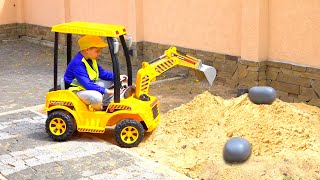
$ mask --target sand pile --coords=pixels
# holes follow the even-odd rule
[[[223,99],[206,92],[197,96],[190,102],[172,110],[162,116],[162,122],[155,132],[143,143],[139,147],[131,150],[142,155],[155,160],[172,168],[193,178],[215,179],[234,178],[239,179],[243,178],[248,179],[265,177],[282,179],[284,176],[301,177],[307,179],[315,179],[320,177],[320,109],[318,108],[301,104],[290,104],[277,100],[271,105],[256,105],[250,102],[246,95],[228,100]],[[253,152],[252,156],[245,164],[239,165],[229,165],[225,164],[222,158],[222,150],[225,142],[231,137],[237,137],[245,137],[252,144]]]
[[[319,140],[319,133],[320,129],[315,126],[315,123],[320,123],[320,121],[317,122],[312,119],[312,114],[303,111],[290,104],[277,100],[271,106],[267,105],[258,106],[250,102],[247,96],[242,96],[242,97],[228,101],[226,101],[226,107],[224,110],[224,127],[228,137],[238,136],[247,138],[253,145],[253,153],[256,155],[273,155],[280,152],[280,151],[288,149],[296,151],[302,151],[308,149],[315,149],[319,150],[318,144],[314,144],[315,140]]]

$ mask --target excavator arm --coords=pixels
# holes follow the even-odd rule
[[[213,67],[202,64],[202,61],[196,58],[182,53],[177,51],[176,47],[171,47],[165,51],[163,55],[154,60],[150,62],[142,62],[142,68],[138,71],[137,76],[136,83],[136,87],[135,94],[137,98],[144,94],[148,94],[149,88],[151,82],[156,80],[156,77],[169,70],[175,66],[179,65],[194,69],[197,79],[204,84],[211,86],[216,76],[216,71]]]

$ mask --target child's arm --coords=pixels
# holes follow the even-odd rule
[[[102,68],[98,63],[99,74],[99,78],[105,80],[109,81],[113,81],[114,80],[114,76],[113,72],[111,72]]]

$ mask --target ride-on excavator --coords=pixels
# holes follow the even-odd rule
[[[50,137],[57,141],[64,141],[70,138],[75,131],[81,132],[100,133],[104,133],[106,128],[115,126],[114,133],[115,139],[121,147],[132,147],[136,146],[142,141],[145,132],[150,132],[154,130],[160,122],[159,107],[159,102],[157,98],[149,94],[150,83],[156,80],[156,77],[174,67],[179,65],[195,69],[198,80],[203,82],[211,86],[216,76],[216,71],[213,67],[202,64],[201,60],[182,53],[177,51],[176,47],[172,47],[165,51],[163,55],[150,62],[143,62],[142,67],[137,73],[136,82],[134,86],[132,83],[132,71],[130,57],[131,52],[126,44],[128,40],[130,48],[133,39],[129,36],[126,41],[127,30],[124,26],[82,22],[71,22],[56,25],[52,27],[52,31],[55,32],[54,53],[54,88],[46,94],[46,100],[45,109],[48,115],[46,122],[46,130]],[[114,98],[104,111],[96,111],[81,101],[75,93],[70,90],[63,89],[63,82],[58,86],[57,78],[59,33],[63,33],[67,34],[67,64],[71,59],[72,34],[89,35],[94,35],[106,37],[113,66],[114,80]],[[117,55],[120,43],[118,39],[120,39],[126,60],[128,81],[124,84],[120,79],[119,64]]]

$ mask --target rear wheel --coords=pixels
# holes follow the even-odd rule
[[[57,141],[65,141],[71,137],[75,130],[75,126],[71,115],[68,113],[61,111],[56,111],[49,114],[47,119],[46,122],[46,131],[50,137]]]
[[[138,145],[142,140],[144,136],[144,129],[141,123],[135,120],[127,119],[125,120],[123,120],[118,123],[115,128],[115,139],[119,145],[119,146],[129,148],[138,146]]]

